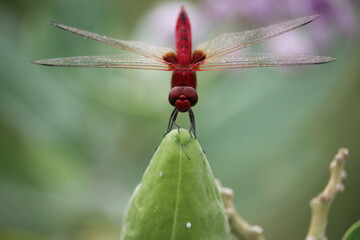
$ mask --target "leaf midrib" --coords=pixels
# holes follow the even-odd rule
[[[181,175],[182,171],[182,150],[183,150],[181,146],[180,145],[179,158],[179,165],[178,169],[179,173],[178,176],[178,183],[177,187],[176,196],[175,210],[173,223],[172,232],[171,240],[175,240],[175,229],[177,225],[177,219],[179,203],[180,193],[180,186],[182,174]]]

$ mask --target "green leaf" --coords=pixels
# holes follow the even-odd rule
[[[359,240],[360,238],[360,220],[358,221],[351,226],[346,232],[342,239],[343,240]]]
[[[174,130],[165,136],[162,142],[155,153],[140,183],[135,190],[131,199],[124,218],[121,240],[226,240],[230,236],[227,218],[224,212],[223,204],[218,191],[213,174],[201,147],[196,139],[190,135],[187,130],[181,129],[179,130]]]

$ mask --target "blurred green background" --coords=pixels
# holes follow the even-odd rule
[[[357,34],[359,6],[353,1],[310,0],[268,1],[221,1],[209,0],[186,2],[159,1],[39,0],[35,1],[0,1],[0,240],[40,240],[44,239],[107,240],[118,239],[122,215],[133,190],[138,183],[165,131],[169,115],[172,109],[167,100],[171,73],[133,70],[53,68],[34,65],[29,62],[34,59],[82,55],[116,54],[119,50],[55,28],[46,22],[53,21],[125,40],[140,40],[161,46],[174,46],[173,37],[174,22],[180,5],[185,5],[191,18],[195,44],[225,32],[251,29],[315,13],[322,13],[322,17],[312,24],[261,45],[262,51],[287,51],[336,57],[337,61],[329,64],[303,67],[217,71],[198,74],[199,103],[194,109],[197,120],[198,136],[216,176],[225,186],[234,188],[236,205],[239,211],[247,220],[264,228],[268,239],[305,239],[310,215],[308,201],[321,191],[328,178],[328,164],[341,146],[351,149],[347,168],[346,191],[337,197],[331,210],[328,231],[329,239],[339,239],[350,225],[360,218],[360,126],[360,47]],[[179,117],[180,126],[189,127],[187,115]]]

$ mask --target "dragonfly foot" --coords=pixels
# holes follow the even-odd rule
[[[167,130],[165,134],[162,136],[164,137],[172,130],[175,125],[178,129],[178,133],[180,134],[180,126],[176,123],[176,119],[178,114],[178,110],[175,108],[171,114],[170,117],[168,124]],[[193,137],[197,138],[196,133],[195,122],[195,118],[194,114],[191,109],[187,112],[189,112],[189,115],[191,126],[189,130],[189,133],[191,137]]]
[[[191,108],[188,112],[189,112],[189,115],[191,126],[189,130],[190,135],[192,136],[192,135],[196,138],[197,138],[196,133],[195,121],[195,117],[193,112]]]
[[[165,137],[172,129],[174,125],[178,127],[179,134],[180,132],[180,127],[177,123],[176,125],[176,119],[178,114],[178,110],[175,108],[172,112],[170,116],[170,118],[168,124],[167,130],[163,137]]]

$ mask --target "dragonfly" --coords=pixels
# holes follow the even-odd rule
[[[114,55],[80,56],[34,60],[32,63],[49,66],[73,67],[108,68],[138,69],[166,71],[172,71],[171,84],[171,89],[168,96],[168,101],[174,108],[170,116],[166,132],[170,132],[176,124],[176,120],[179,112],[184,113],[188,112],[191,126],[189,132],[196,136],[195,118],[192,108],[198,101],[196,72],[205,71],[262,67],[296,66],[318,64],[334,61],[335,58],[323,56],[305,55],[277,53],[251,52],[241,50],[247,47],[270,39],[309,23],[320,16],[314,15],[302,17],[269,26],[247,31],[224,33],[208,41],[203,42],[197,45],[192,52],[192,36],[190,20],[184,7],[181,7],[175,26],[175,39],[176,51],[167,47],[160,47],[139,41],[120,40],[58,23],[49,23],[56,27],[105,44],[116,47],[122,50],[119,54]]]

